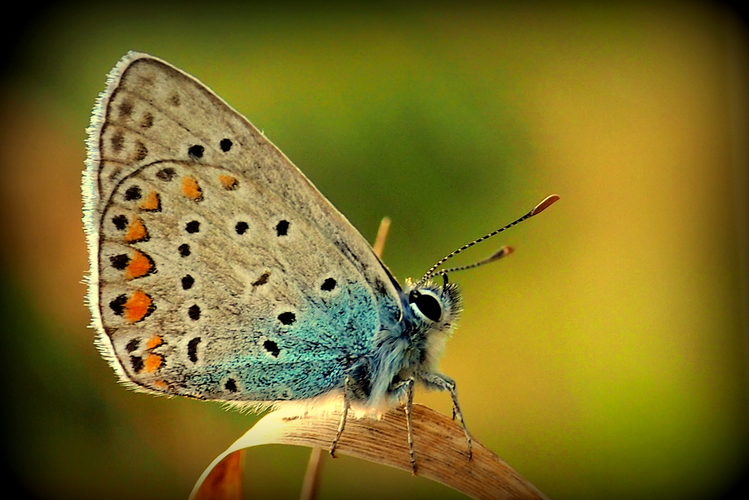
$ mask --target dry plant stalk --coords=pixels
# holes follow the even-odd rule
[[[413,404],[414,443],[418,475],[434,480],[476,499],[546,499],[547,497],[497,456],[477,441],[473,440],[473,457],[469,461],[463,429],[447,417],[423,405]],[[323,414],[303,417],[286,414],[282,411],[274,411],[264,417],[242,437],[214,461],[203,474],[193,490],[191,499],[228,500],[238,498],[221,496],[222,489],[211,489],[212,480],[209,472],[225,458],[244,448],[266,444],[286,444],[327,449],[335,435],[341,416],[340,409]],[[411,472],[407,440],[407,429],[404,411],[399,408],[386,413],[380,420],[351,418],[347,421],[346,428],[336,448],[336,454],[352,456]]]

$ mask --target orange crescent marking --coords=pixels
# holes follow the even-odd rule
[[[150,191],[143,200],[139,206],[140,210],[151,211],[158,211],[160,208],[160,198],[159,194],[155,191]]]
[[[143,371],[146,373],[152,373],[158,370],[162,366],[163,362],[163,356],[156,354],[150,354],[144,359],[144,364]]]
[[[152,310],[152,298],[140,290],[136,290],[124,305],[125,313],[124,312],[125,318],[129,323],[135,323],[145,318]]]
[[[136,250],[125,270],[125,279],[134,279],[148,274],[153,271],[153,265],[150,259],[143,253]]]
[[[227,175],[218,175],[218,179],[223,188],[227,190],[231,190],[235,189],[238,185],[238,181],[235,177]]]
[[[182,180],[182,187],[181,185],[182,192],[186,197],[196,201],[202,200],[202,191],[197,181],[194,177],[184,177]]]
[[[146,344],[146,349],[153,349],[163,344],[163,339],[162,337],[157,335],[148,340]]]
[[[128,226],[126,235],[125,235],[124,239],[126,243],[132,243],[144,240],[148,238],[148,233],[145,226],[140,218],[135,217]]]

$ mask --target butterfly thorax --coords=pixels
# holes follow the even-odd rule
[[[431,375],[437,374],[436,369],[447,340],[451,335],[462,310],[462,299],[457,285],[448,282],[442,286],[429,282],[417,289],[408,281],[406,287],[401,293],[403,317],[394,327],[381,330],[376,337],[372,353],[360,359],[347,371],[346,392],[352,403],[362,405],[370,409],[384,410],[402,402],[405,392],[405,383],[412,380],[430,388]]]

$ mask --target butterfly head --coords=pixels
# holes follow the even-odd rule
[[[411,282],[407,282],[406,289],[408,300],[408,305],[415,317],[424,323],[438,329],[450,328],[458,318],[462,309],[461,295],[457,286],[449,282],[444,274],[444,283],[439,285],[430,280],[422,284],[417,283],[417,287]]]
[[[420,346],[417,350],[419,352],[416,363],[421,370],[434,370],[445,346],[446,342],[455,328],[462,311],[462,298],[457,284],[447,282],[447,277],[443,276],[443,284],[430,280],[420,283],[407,279],[405,285],[404,296],[407,308],[413,345]]]
[[[431,280],[421,283],[417,283],[407,280],[405,294],[412,321],[415,325],[417,331],[423,332],[427,344],[438,342],[440,349],[455,327],[462,311],[462,298],[458,286],[453,283],[449,283],[445,275],[444,282],[439,284]]]

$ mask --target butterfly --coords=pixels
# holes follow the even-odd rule
[[[83,179],[84,221],[90,259],[88,301],[99,350],[126,386],[143,392],[260,407],[300,401],[313,404],[335,395],[343,400],[344,412],[330,450],[333,454],[351,409],[375,415],[405,402],[412,468],[416,470],[410,413],[415,384],[451,393],[454,415],[463,427],[470,455],[471,440],[459,406],[455,381],[437,370],[437,361],[460,316],[462,305],[460,290],[439,267],[451,256],[543,210],[558,198],[553,194],[520,219],[448,255],[416,282],[410,280],[402,287],[359,232],[255,126],[194,77],[153,56],[130,51],[109,73],[106,89],[98,98],[88,131],[88,155]],[[504,247],[477,266],[509,254],[509,247]]]

